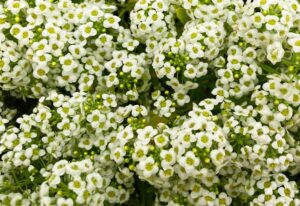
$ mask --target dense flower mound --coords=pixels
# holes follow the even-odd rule
[[[0,6],[0,206],[107,206],[112,205],[153,206],[300,206],[300,0],[294,0],[54,0],[3,0]]]

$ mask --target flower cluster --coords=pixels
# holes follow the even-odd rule
[[[296,0],[256,0],[250,1],[232,0],[15,0],[5,0],[0,5],[0,206],[24,205],[57,206],[101,205],[214,206],[300,206],[299,178],[300,168],[300,2]]]
[[[149,50],[153,49],[150,43],[156,41],[163,37],[166,37],[170,35],[176,35],[176,30],[174,18],[174,13],[171,12],[171,10],[174,10],[174,5],[171,4],[171,1],[161,0],[147,0],[145,1],[137,1],[133,9],[130,13],[130,28],[132,32],[133,36],[141,42],[147,44]]]

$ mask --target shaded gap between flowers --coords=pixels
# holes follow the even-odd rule
[[[147,182],[140,180],[135,174],[135,179],[134,188],[136,188],[134,192],[134,195],[131,196],[130,200],[123,204],[125,206],[150,206],[154,205],[155,195],[155,188]]]

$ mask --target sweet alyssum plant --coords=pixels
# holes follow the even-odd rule
[[[241,205],[260,206],[299,206],[300,141],[300,3],[296,0],[257,0],[251,1],[231,0],[7,0],[0,2],[0,205],[7,206],[88,206],[112,205],[213,206]]]

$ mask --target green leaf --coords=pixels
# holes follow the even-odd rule
[[[186,10],[181,7],[178,7],[176,10],[176,14],[178,19],[179,19],[182,24],[184,24],[188,21],[190,20],[189,16],[187,15]]]
[[[270,66],[265,64],[259,64],[260,67],[269,74],[277,74],[278,72],[278,71],[274,69]]]
[[[141,198],[141,206],[152,206],[155,198],[154,189],[149,183],[143,181],[139,181],[138,183],[139,187],[141,194],[140,192]]]

